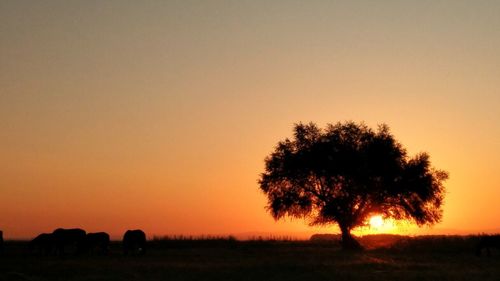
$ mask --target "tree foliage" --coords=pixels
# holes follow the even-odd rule
[[[421,153],[409,158],[405,149],[394,138],[387,125],[379,125],[378,130],[373,130],[362,123],[347,122],[327,125],[326,129],[321,129],[313,123],[295,125],[293,138],[279,142],[274,151],[265,160],[265,171],[261,176],[259,182],[261,190],[268,196],[267,208],[276,220],[287,216],[295,218],[306,218],[312,225],[339,224],[345,248],[355,244],[350,233],[353,228],[364,225],[367,219],[374,214],[381,214],[386,218],[390,217],[399,220],[409,220],[421,225],[438,223],[442,216],[442,205],[445,193],[443,182],[449,177],[446,172],[432,168],[427,153]]]

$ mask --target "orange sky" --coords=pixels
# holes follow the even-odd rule
[[[449,172],[443,222],[430,230],[402,227],[396,231],[406,233],[474,233],[500,230],[500,124],[500,4],[495,1],[381,1],[258,1],[153,1],[146,3],[118,1],[95,2],[85,1],[0,1],[0,226],[6,238],[26,238],[61,227],[82,227],[89,231],[107,231],[115,237],[130,228],[143,228],[149,235],[182,234],[296,233],[337,232],[335,227],[311,229],[302,221],[275,222],[264,209],[266,200],[256,184],[266,158],[278,141],[291,136],[293,123],[314,121],[321,126],[343,120],[365,121],[370,126],[386,122],[412,155],[423,150],[430,154],[433,165]]]

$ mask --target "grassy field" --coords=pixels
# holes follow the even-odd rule
[[[5,251],[0,257],[0,280],[14,281],[19,280],[289,280],[468,280],[500,280],[500,251],[493,251],[491,257],[474,255],[475,237],[448,236],[414,237],[416,238],[372,236],[361,239],[362,243],[370,249],[359,253],[347,253],[340,250],[337,242],[283,241],[268,241],[264,240],[246,241],[238,241],[231,239],[189,240],[191,239],[160,240],[150,241],[148,254],[141,256],[122,256],[119,243],[114,243],[108,256],[93,255],[56,257],[47,257],[28,254],[26,242],[6,242]]]

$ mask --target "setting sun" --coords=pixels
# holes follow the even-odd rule
[[[384,221],[382,217],[383,216],[377,215],[373,216],[372,216],[369,221],[370,227],[373,228],[379,229],[380,228],[383,226],[384,226]]]
[[[374,215],[367,219],[366,226],[359,229],[354,232],[358,235],[381,234],[381,233],[390,234],[400,234],[407,233],[410,228],[415,227],[411,223],[407,222],[397,222],[391,218],[385,219],[380,215]]]

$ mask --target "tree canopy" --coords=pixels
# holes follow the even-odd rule
[[[337,224],[342,232],[342,244],[344,248],[360,248],[359,244],[352,238],[351,230],[364,224],[371,215],[379,214],[386,218],[412,221],[420,226],[426,224],[431,225],[440,221],[442,216],[442,205],[445,193],[443,183],[448,177],[447,172],[431,167],[428,153],[420,153],[410,158],[402,145],[395,140],[387,125],[379,125],[376,131],[362,123],[346,122],[345,123],[329,124],[323,130],[313,123],[305,124],[300,123],[295,125],[293,138],[279,142],[272,153],[265,160],[265,172],[261,174],[259,181],[260,189],[267,195],[268,201],[267,208],[273,217],[277,220],[287,216],[307,219],[311,225]]]

